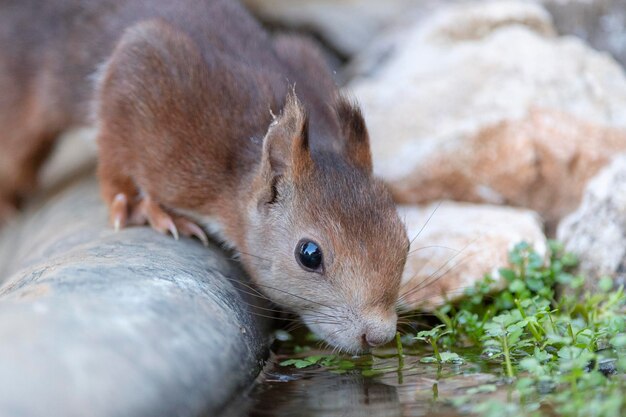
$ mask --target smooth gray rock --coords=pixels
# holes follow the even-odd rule
[[[87,179],[74,184],[37,210],[30,212],[0,235],[0,331],[0,416],[213,416],[257,376],[267,351],[267,323],[250,311],[257,297],[246,297],[245,284],[237,291],[232,282],[247,279],[238,264],[216,247],[205,248],[195,241],[162,236],[146,227],[134,227],[115,233],[106,224],[106,211],[99,199],[95,180]]]

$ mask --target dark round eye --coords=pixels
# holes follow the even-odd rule
[[[320,247],[316,243],[309,240],[301,240],[296,249],[296,257],[299,263],[303,268],[308,270],[315,271],[319,270],[322,264],[322,253]]]

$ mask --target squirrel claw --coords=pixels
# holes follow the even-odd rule
[[[113,222],[114,231],[117,232],[119,232],[121,228],[121,224],[122,222],[120,218],[118,217],[116,217]]]
[[[176,225],[172,219],[166,212],[161,212],[157,214],[147,218],[152,228],[161,233],[166,234],[168,231],[175,240],[179,240],[179,234]]]
[[[179,234],[177,228],[175,224],[170,217],[169,220],[168,229],[170,233],[174,238],[175,240],[179,240]]]
[[[175,223],[171,216],[157,203],[153,201],[150,197],[143,197],[141,201],[133,212],[131,217],[134,224],[142,224],[149,223],[153,229],[163,234],[167,234],[169,232],[177,241],[179,237],[178,231]]]
[[[122,193],[118,193],[120,194],[116,194],[111,205],[110,210],[110,220],[113,225],[115,231],[117,232],[126,225],[128,214],[128,199],[126,195]]]
[[[185,236],[191,237],[195,237],[200,240],[204,247],[208,247],[209,241],[207,236],[203,229],[193,222],[182,217],[178,217],[180,218],[175,219],[175,223],[180,230],[180,233]]]

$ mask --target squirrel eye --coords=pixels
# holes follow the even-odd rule
[[[298,262],[305,270],[314,271],[318,271],[321,267],[323,258],[321,250],[318,244],[312,241],[308,240],[301,240],[296,249],[296,258]]]

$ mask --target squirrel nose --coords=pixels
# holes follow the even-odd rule
[[[385,335],[368,332],[362,335],[363,344],[369,347],[377,347],[385,344],[392,339]]]
[[[391,317],[385,317],[382,321],[379,317],[365,324],[362,330],[361,342],[364,347],[379,347],[391,341],[395,337],[396,331],[396,323],[397,317],[394,313]]]
[[[395,326],[384,329],[367,329],[365,333],[362,336],[362,341],[364,346],[369,347],[378,347],[383,345],[387,343],[393,339],[395,335]]]

